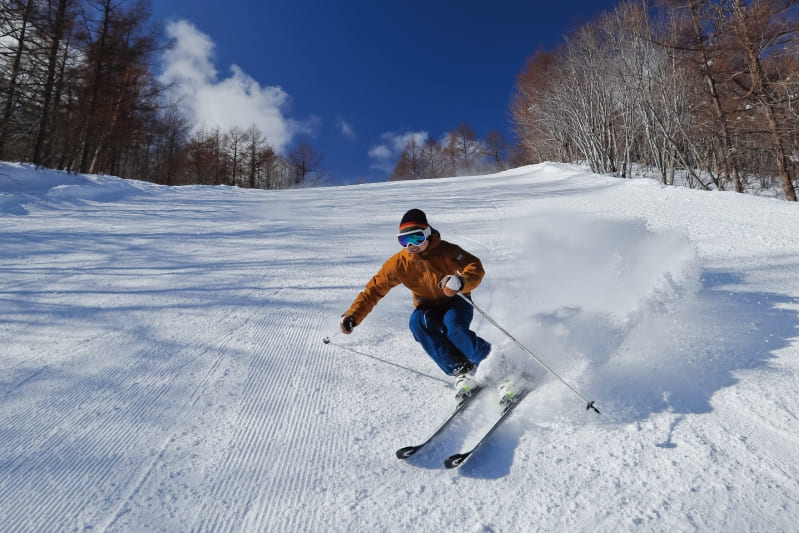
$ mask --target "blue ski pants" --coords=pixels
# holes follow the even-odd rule
[[[411,314],[409,325],[415,339],[446,374],[451,375],[460,367],[470,362],[476,366],[488,355],[491,349],[490,343],[476,335],[470,328],[474,310],[470,304],[460,297],[452,297],[443,307],[430,307],[420,306]]]

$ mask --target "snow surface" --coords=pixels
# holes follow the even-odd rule
[[[799,514],[799,329],[799,212],[796,204],[754,196],[663,187],[655,182],[597,176],[575,166],[543,164],[488,176],[285,191],[258,191],[219,187],[168,187],[101,176],[72,175],[15,164],[0,164],[0,530],[5,531],[699,531],[796,531]],[[395,449],[422,441],[453,406],[450,380],[424,355],[407,330],[411,296],[402,286],[391,292],[351,336],[336,334],[338,318],[381,263],[396,250],[395,230],[402,212],[419,206],[444,237],[480,256],[488,273],[474,301],[602,411],[598,416],[478,314],[473,327],[496,345],[484,369],[533,372],[537,387],[484,449],[457,471],[443,469],[443,457],[467,449],[498,411],[493,394],[483,394],[456,425],[407,462],[394,458]]]

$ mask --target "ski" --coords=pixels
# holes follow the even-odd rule
[[[449,469],[459,467],[476,451],[486,442],[493,433],[512,412],[518,404],[522,401],[529,391],[525,390],[517,395],[513,402],[508,404],[504,407],[500,416],[490,428],[486,432],[472,449],[462,453],[452,455],[444,461],[444,465]]]
[[[421,449],[428,444],[437,436],[469,405],[482,389],[482,387],[478,386],[474,390],[471,395],[463,399],[457,404],[455,409],[449,417],[434,431],[430,437],[423,442],[417,445],[403,447],[395,452],[398,459],[406,459],[416,453]]]

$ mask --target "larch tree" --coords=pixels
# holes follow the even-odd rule
[[[744,92],[744,97],[762,114],[770,139],[770,147],[786,200],[797,201],[796,191],[792,180],[787,148],[789,132],[784,123],[784,106],[772,76],[772,63],[775,57],[790,49],[789,43],[799,39],[799,17],[794,0],[763,0],[745,3],[741,0],[732,0],[729,6],[728,28],[735,43],[742,51],[742,65],[746,69],[733,79]]]
[[[19,88],[18,82],[22,76],[23,59],[25,55],[34,4],[34,0],[26,0],[22,2],[11,0],[7,6],[3,8],[8,21],[11,40],[14,44],[14,49],[12,53],[13,61],[3,92],[3,97],[5,101],[0,119],[0,157],[4,156],[6,143],[12,126],[12,116],[19,100],[18,92]]]
[[[304,184],[309,175],[319,169],[323,158],[313,150],[311,146],[304,142],[300,142],[294,149],[290,151],[287,158],[294,175],[294,185],[300,185]]]

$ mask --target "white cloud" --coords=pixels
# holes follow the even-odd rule
[[[339,123],[338,124],[342,135],[347,138],[352,140],[356,139],[356,134],[352,126],[348,122],[343,119],[339,119]]]
[[[368,154],[371,158],[379,160],[387,160],[391,159],[392,155],[391,149],[384,145],[378,145],[369,150]]]
[[[428,132],[424,131],[418,132],[407,132],[398,134],[391,132],[386,132],[381,135],[381,142],[370,149],[368,153],[369,157],[374,160],[372,167],[385,171],[392,171],[394,164],[394,160],[398,159],[402,151],[410,140],[414,138],[418,144],[423,144],[429,136]]]
[[[174,42],[174,47],[164,53],[164,70],[159,79],[163,83],[172,86],[171,90],[193,122],[195,130],[206,127],[219,127],[224,131],[236,127],[246,129],[255,124],[266,136],[267,142],[277,151],[282,153],[297,133],[309,133],[314,122],[302,123],[289,118],[285,114],[291,96],[277,86],[262,86],[253,78],[236,65],[230,65],[231,76],[220,80],[212,61],[214,44],[210,37],[200,31],[188,21],[183,20],[167,24],[167,33]]]

